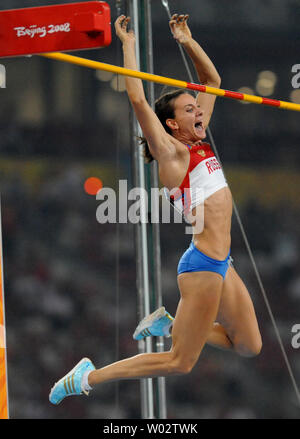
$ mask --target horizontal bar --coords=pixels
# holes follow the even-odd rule
[[[48,53],[40,54],[40,56],[81,66],[98,70],[108,71],[114,73],[122,75],[171,86],[173,87],[189,89],[201,92],[242,101],[269,106],[282,109],[300,112],[300,104],[293,103],[285,101],[270,99],[258,96],[235,92],[208,86],[201,85],[152,74],[142,72],[91,60],[86,59],[63,53],[57,52]]]
[[[133,70],[104,63],[86,59],[63,53],[57,52],[49,53],[40,54],[40,56],[70,63],[81,66],[98,70],[108,71],[114,73],[122,75],[127,76],[138,78],[143,80],[155,82],[181,88],[187,88],[187,82],[164,77]]]

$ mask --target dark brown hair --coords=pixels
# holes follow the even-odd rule
[[[171,129],[167,126],[166,121],[167,119],[175,117],[174,108],[174,100],[178,97],[183,94],[188,94],[187,90],[177,90],[165,93],[158,98],[155,102],[155,112],[167,133],[172,134]],[[144,158],[146,163],[151,163],[154,159],[150,152],[148,144],[146,138],[140,136],[140,142],[143,148],[143,152]]]

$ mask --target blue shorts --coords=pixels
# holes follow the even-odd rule
[[[177,271],[179,275],[180,274],[186,272],[206,271],[218,273],[225,279],[226,274],[232,260],[229,253],[225,260],[217,260],[210,257],[201,252],[199,249],[198,250],[192,241],[189,247],[182,256],[179,262]]]

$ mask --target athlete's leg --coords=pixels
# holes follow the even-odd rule
[[[162,306],[141,320],[135,330],[133,337],[136,340],[140,340],[149,336],[163,336],[170,337],[172,332],[172,327],[174,319],[163,306]],[[229,350],[227,349],[232,349],[233,345],[227,334],[225,329],[219,323],[215,322],[207,340],[207,343],[219,348]]]
[[[232,266],[227,272],[223,286],[223,288],[217,320],[213,325],[212,329],[207,339],[207,344],[211,345],[218,348],[228,350],[234,350],[241,355],[250,356],[257,355],[260,351],[262,344],[254,309],[250,296],[244,284]],[[172,335],[172,328],[168,329]]]
[[[246,356],[254,356],[259,354],[262,346],[262,341],[253,304],[247,288],[232,266],[230,266],[228,270],[224,281],[217,320],[223,327],[233,344],[234,350],[241,355]]]
[[[192,273],[183,273],[178,276],[178,281],[181,297],[174,321],[172,333],[172,347],[169,352],[157,353],[148,353],[142,354],[123,360],[117,362],[97,370],[90,372],[88,379],[89,385],[93,387],[96,384],[117,380],[182,374],[190,372],[197,360],[210,333],[217,315],[222,290],[223,280],[220,274],[204,272],[196,272]]]
[[[206,343],[214,347],[225,350],[233,350],[234,348],[233,344],[227,333],[226,329],[219,323],[215,322],[213,326],[212,330],[209,335]]]

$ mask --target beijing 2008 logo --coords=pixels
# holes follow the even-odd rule
[[[53,34],[59,32],[67,32],[67,33],[71,31],[70,23],[66,21],[66,23],[56,25],[52,24],[45,26],[32,25],[27,28],[23,26],[17,27],[14,28],[15,31],[18,38],[23,37],[28,37],[33,38],[38,35],[41,38],[45,37],[48,34]]]

